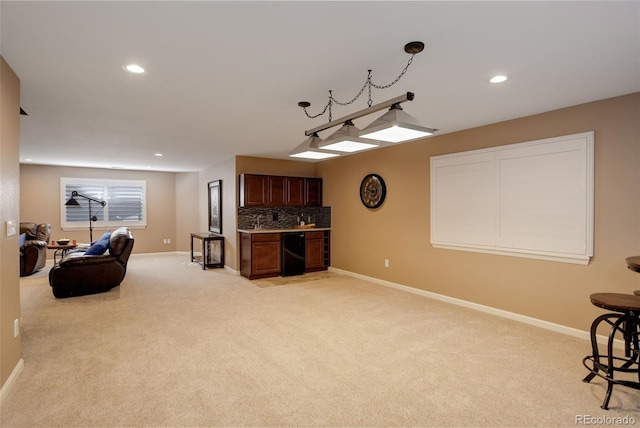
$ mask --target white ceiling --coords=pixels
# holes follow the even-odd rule
[[[327,122],[327,116],[312,120],[296,105],[300,100],[310,101],[310,113],[316,113],[326,104],[329,89],[339,101],[351,99],[363,85],[369,68],[376,84],[386,84],[396,78],[410,57],[403,50],[405,43],[416,40],[426,43],[425,51],[417,55],[405,76],[391,88],[372,92],[374,105],[409,91],[416,93],[415,101],[403,104],[404,110],[428,125],[446,133],[629,93],[640,91],[640,2],[580,1],[556,2],[401,2],[397,1],[203,2],[106,1],[34,2],[0,2],[1,54],[21,79],[21,105],[30,116],[22,116],[20,158],[38,164],[146,169],[165,171],[199,171],[236,155],[283,158],[305,138],[304,131]],[[367,107],[366,95],[350,106],[333,108],[334,119]],[[122,71],[121,65],[133,62],[143,65],[148,73],[136,76]],[[497,72],[512,75],[512,79],[501,85],[489,85],[488,78]],[[361,129],[382,113],[354,121]],[[333,129],[320,134],[325,138]]]

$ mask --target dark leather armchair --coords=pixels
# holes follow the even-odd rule
[[[125,226],[111,233],[107,253],[100,255],[85,255],[87,249],[71,251],[55,266],[49,271],[49,281],[54,296],[60,298],[105,292],[119,285],[125,277],[128,259],[132,251],[134,240],[132,234]]]
[[[36,272],[45,266],[46,260],[46,251],[49,243],[51,230],[50,224],[39,224],[31,222],[20,222],[20,234],[25,234],[25,242],[20,247],[20,276],[27,276]]]

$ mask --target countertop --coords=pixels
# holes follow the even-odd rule
[[[238,229],[238,232],[243,233],[251,234],[272,233],[298,232],[302,232],[325,231],[330,231],[332,228],[317,228],[297,228],[275,229]]]

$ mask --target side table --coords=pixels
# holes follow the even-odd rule
[[[47,245],[48,250],[49,249],[53,249],[54,251],[54,265],[58,265],[57,258],[59,255],[61,260],[64,256],[65,256],[68,251],[76,248],[77,244],[58,245],[57,243],[53,242]]]
[[[640,296],[628,294],[612,293],[596,293],[589,296],[593,305],[613,312],[602,315],[596,318],[591,325],[590,335],[592,348],[592,354],[583,359],[583,365],[591,372],[582,380],[589,383],[596,375],[607,381],[608,388],[601,408],[607,410],[614,384],[640,389],[640,353],[639,340],[640,318]],[[608,338],[606,354],[601,354],[597,343],[597,329],[602,322],[611,326]],[[614,344],[616,336],[621,337],[624,343],[624,355],[621,350],[614,356]],[[615,378],[615,372],[626,373],[631,373],[636,380],[626,380]]]
[[[204,233],[191,233],[191,262],[196,262],[201,264],[204,270],[208,267],[214,267],[223,268],[225,264],[224,258],[225,254],[224,243],[224,236],[222,235],[206,232]],[[201,240],[201,256],[194,256],[194,239],[198,239]]]

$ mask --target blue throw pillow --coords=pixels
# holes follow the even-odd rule
[[[19,246],[21,247],[25,244],[26,240],[26,233],[23,233],[19,235]]]
[[[88,248],[84,255],[100,255],[104,254],[107,250],[109,246],[111,233],[112,232],[108,231],[103,234],[101,238]]]

